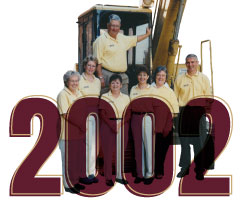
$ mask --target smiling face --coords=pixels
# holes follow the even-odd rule
[[[93,75],[96,70],[96,63],[94,61],[89,61],[84,67],[85,69],[85,73],[88,75]]]
[[[186,63],[187,71],[189,75],[194,75],[197,71],[197,70],[199,63],[197,59],[198,58],[192,57],[186,59]]]
[[[114,79],[116,80],[111,81],[110,85],[110,89],[112,93],[120,93],[120,89],[122,88],[122,84],[119,79]]]
[[[143,71],[139,73],[137,77],[138,79],[138,83],[141,85],[147,84],[147,81],[149,77],[147,73]]]
[[[120,28],[121,26],[120,21],[116,20],[111,20],[110,24],[109,22],[107,26],[108,28],[108,34],[112,37],[116,39],[118,32],[119,34]]]
[[[79,83],[79,77],[76,75],[72,75],[69,79],[67,83],[68,87],[68,88],[71,92],[75,93],[78,87]]]
[[[163,71],[161,71],[157,73],[156,76],[156,81],[155,79],[157,87],[160,87],[164,85],[166,81],[166,73]]]

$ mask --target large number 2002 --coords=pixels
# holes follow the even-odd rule
[[[60,135],[61,125],[60,115],[56,106],[50,101],[41,96],[32,98],[24,98],[15,106],[12,112],[10,122],[10,137],[31,137],[30,123],[33,116],[39,117],[40,121],[40,131],[38,139],[33,149],[17,169],[12,178],[10,186],[10,196],[53,196],[61,195],[61,181],[60,177],[35,177],[38,171],[53,151],[58,143]],[[229,115],[230,108],[225,106],[220,98],[215,97],[213,98],[198,98],[189,102],[189,105],[193,104],[201,107],[206,101],[211,102],[211,109],[207,110],[205,114],[209,118],[211,130],[214,138],[214,160],[219,156],[226,146],[230,138],[232,124],[231,115]],[[180,180],[179,189],[179,196],[204,196],[208,195],[223,196],[231,194],[231,176],[215,176],[207,175],[203,181],[197,181],[194,176],[194,173],[191,173]],[[138,186],[128,179],[129,184],[125,185],[128,191],[136,195],[141,196],[149,197],[161,194],[172,184],[174,171],[173,164],[173,146],[171,145],[166,158],[165,164],[169,168],[165,174],[164,179],[156,181],[151,184],[144,187]],[[94,109],[86,109],[86,102],[91,102],[96,105],[100,102],[98,98],[85,97],[76,101],[70,109],[68,115],[81,115],[78,119],[80,123],[87,119],[88,114],[93,113]],[[99,181],[99,183],[93,187],[89,187],[83,192],[79,195],[91,197],[102,195],[106,193],[110,188],[105,186],[105,182]],[[110,104],[107,106],[110,112],[114,112]],[[190,170],[195,165],[192,162]],[[83,108],[86,111],[82,112]],[[147,100],[145,98],[141,100]]]

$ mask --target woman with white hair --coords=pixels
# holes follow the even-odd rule
[[[85,188],[83,185],[78,184],[78,180],[76,177],[76,181],[70,187],[67,183],[65,175],[65,144],[66,140],[65,135],[65,123],[67,112],[69,108],[74,102],[76,100],[80,97],[82,96],[82,94],[78,89],[79,82],[80,78],[80,74],[78,72],[69,70],[65,73],[63,77],[64,85],[64,87],[58,95],[57,98],[57,103],[60,115],[61,115],[61,133],[59,143],[59,147],[61,152],[62,162],[63,183],[66,192],[77,193],[79,193],[81,188],[81,190]]]

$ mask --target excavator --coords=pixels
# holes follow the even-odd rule
[[[140,0],[140,7],[132,6],[103,5],[98,4],[81,14],[78,18],[78,62],[75,69],[81,73],[83,72],[82,60],[88,55],[93,54],[93,42],[105,31],[107,31],[107,25],[110,14],[116,14],[120,16],[121,20],[121,32],[125,35],[140,35],[145,33],[146,27],[150,27],[152,30],[152,36],[137,44],[137,46],[127,51],[127,58],[128,68],[126,72],[129,78],[129,88],[137,84],[136,70],[140,65],[149,68],[150,74],[150,82],[152,81],[151,76],[156,67],[161,65],[167,67],[168,73],[167,83],[172,89],[175,80],[178,75],[187,71],[185,64],[179,64],[180,53],[182,45],[179,44],[178,36],[181,22],[187,0]],[[203,43],[209,43],[210,56],[211,86],[213,95],[213,82],[212,59],[212,55],[211,40],[206,40],[201,42],[201,58],[199,66],[199,71],[203,71]],[[131,171],[129,167],[134,167],[134,163],[130,162],[135,158],[130,154],[125,156],[128,158],[125,163],[126,165],[125,172]],[[133,145],[130,138],[128,146],[128,149],[131,149]],[[132,151],[133,150],[127,150],[127,154]],[[176,140],[175,144],[180,142]]]

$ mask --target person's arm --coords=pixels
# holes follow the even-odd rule
[[[147,28],[146,31],[147,32],[143,35],[141,35],[137,36],[137,42],[139,42],[145,39],[150,36],[151,32],[151,29]]]
[[[69,106],[69,102],[67,96],[62,92],[61,91],[57,97],[57,102],[58,108],[60,115],[64,117],[65,120],[66,114],[67,112],[70,105]]]
[[[106,102],[108,101],[102,100],[101,99],[99,106],[99,114],[100,120],[101,120],[106,124],[108,125],[111,130],[115,133],[117,133],[117,127],[116,120],[110,120],[111,116],[116,116],[114,115],[113,114],[109,109],[109,103]],[[104,98],[104,96],[101,97]]]
[[[210,82],[208,78],[206,77],[208,76],[205,76],[204,83],[204,95],[212,95],[211,87],[210,86]]]
[[[177,78],[174,83],[174,92],[177,99],[179,102],[179,87],[178,84],[179,86],[178,79],[179,78]]]
[[[65,94],[61,93],[60,93],[57,98],[57,103],[59,112],[62,118],[64,119],[64,124],[66,120],[67,122],[67,123],[71,124],[78,128],[80,132],[80,134],[82,134],[86,132],[86,128],[77,123],[72,120],[69,120],[67,117],[68,110],[71,105],[70,106],[68,98]]]
[[[102,41],[99,37],[98,39],[94,41],[93,46],[93,54],[98,60],[98,64],[96,69],[97,75],[99,78],[101,82],[101,87],[104,87],[105,85],[104,76],[103,78],[102,69],[102,62],[101,58],[103,57],[103,52],[104,46]]]
[[[97,74],[99,78],[101,83],[101,87],[104,87],[105,85],[104,76],[103,78],[102,69],[102,64],[98,64],[97,67],[96,72],[97,70]]]
[[[171,89],[170,92],[171,90],[170,95],[170,100],[173,108],[174,114],[180,113],[179,112],[179,106],[177,98],[175,94]],[[177,115],[172,115],[175,116]]]
[[[205,76],[204,85],[205,88],[204,95],[211,95],[209,96],[213,95],[212,93],[209,78],[208,80],[207,76]],[[214,100],[210,98],[206,98],[205,104],[205,108],[207,113],[210,113],[212,108],[212,104],[214,101]]]

